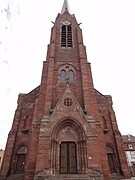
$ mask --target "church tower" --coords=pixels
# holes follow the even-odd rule
[[[93,87],[93,80],[91,70],[91,65],[87,59],[86,49],[83,42],[82,31],[74,15],[70,14],[67,0],[65,0],[60,14],[58,14],[51,30],[50,44],[48,46],[46,61],[43,62],[43,67],[41,80],[41,84],[36,88],[27,94],[19,94],[18,101],[18,105],[15,114],[11,130],[8,137],[1,174],[1,179],[7,178],[5,179],[44,180],[60,180],[73,179],[82,180],[80,179],[102,180],[121,179],[130,178],[130,176],[123,147],[121,134],[118,129],[115,113],[112,106],[112,99],[110,95],[103,95]]]

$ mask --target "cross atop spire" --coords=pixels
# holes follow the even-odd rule
[[[70,11],[69,8],[68,0],[64,0],[63,6],[61,12],[62,15],[65,11],[67,11],[69,12]]]

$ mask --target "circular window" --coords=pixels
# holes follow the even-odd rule
[[[132,144],[128,144],[128,148],[130,149],[134,149],[133,148]]]
[[[71,106],[72,104],[72,99],[68,98],[67,97],[64,101],[64,105],[67,106]]]

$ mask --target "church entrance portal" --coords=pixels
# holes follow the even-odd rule
[[[77,160],[76,145],[74,142],[62,142],[60,145],[60,174],[76,174],[77,172]]]
[[[86,147],[85,134],[83,129],[81,125],[78,121],[70,119],[64,119],[66,120],[59,121],[57,125],[54,127],[52,135],[52,143],[51,148],[52,146],[51,161],[51,165],[52,173],[55,174],[84,174],[86,170],[87,166],[87,158]]]

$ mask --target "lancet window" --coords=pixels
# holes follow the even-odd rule
[[[69,73],[69,82],[73,82],[74,80],[74,74],[73,70],[70,70]]]
[[[72,47],[72,29],[71,25],[62,25],[61,32],[61,47]]]
[[[66,80],[66,72],[67,71],[63,70],[61,72],[61,82],[65,82]]]

